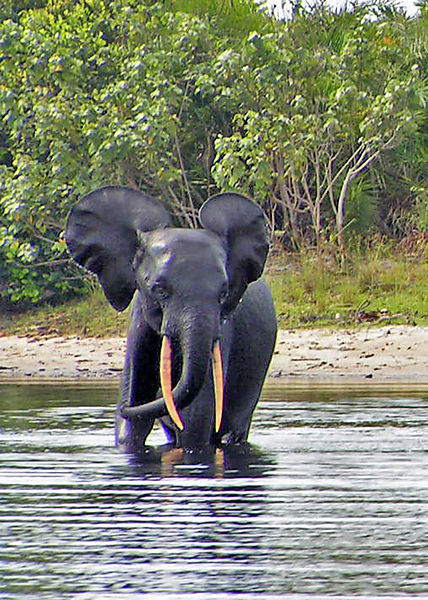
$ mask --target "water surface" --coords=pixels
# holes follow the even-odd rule
[[[113,447],[113,415],[118,391],[112,386],[87,383],[55,385],[0,385],[0,599],[28,598],[96,600],[145,597],[218,599],[277,598],[375,598],[428,597],[428,389],[408,385],[398,388],[369,386],[349,387],[268,386],[254,419],[250,446],[205,457],[156,451],[138,456],[126,455]],[[150,439],[155,446],[165,440],[159,430]]]

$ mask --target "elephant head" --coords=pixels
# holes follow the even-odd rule
[[[168,413],[180,429],[183,425],[177,410],[189,405],[201,389],[212,359],[217,403],[216,426],[217,430],[221,419],[223,381],[220,342],[222,324],[236,308],[248,285],[261,276],[268,252],[268,235],[264,213],[256,204],[244,196],[233,193],[219,194],[207,200],[200,210],[199,217],[202,229],[192,230],[173,227],[169,213],[157,200],[141,192],[125,187],[104,187],[86,195],[72,210],[68,219],[65,237],[70,253],[77,262],[97,276],[108,300],[117,311],[125,310],[137,289],[140,293],[142,318],[147,325],[162,338],[160,353],[160,376],[163,398],[126,408],[123,413],[129,417],[137,415],[155,419]]]

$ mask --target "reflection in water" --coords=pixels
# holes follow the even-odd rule
[[[140,477],[145,478],[149,476],[169,477],[210,478],[229,478],[258,477],[268,476],[273,464],[272,458],[254,445],[246,443],[214,450],[206,450],[202,452],[186,452],[181,449],[172,447],[168,445],[148,448],[143,452],[128,452],[129,464],[133,466],[133,472]]]
[[[106,600],[141,596],[230,599],[235,592],[241,598],[300,598],[304,597],[389,598],[403,596],[428,597],[428,482],[426,476],[428,405],[426,390],[387,392],[372,387],[356,390],[302,390],[277,387],[268,389],[256,415],[250,444],[200,456],[160,446],[141,454],[124,454],[112,446],[116,389],[68,385],[64,387],[0,386],[0,597],[8,600],[20,598]],[[151,437],[155,447],[165,441],[161,430]]]

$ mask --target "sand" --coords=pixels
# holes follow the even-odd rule
[[[280,331],[274,356],[268,377],[293,381],[308,379],[321,381],[336,380],[345,381],[369,379],[380,381],[396,381],[428,382],[428,327],[408,326],[391,326],[387,327],[350,330],[301,329]],[[71,337],[12,337],[0,337],[0,381],[23,380],[32,381],[63,378],[70,379],[118,379],[122,368],[126,341],[122,338],[103,339]]]

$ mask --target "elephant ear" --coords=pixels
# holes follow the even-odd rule
[[[230,311],[235,308],[249,284],[259,278],[262,274],[269,248],[269,238],[265,214],[260,207],[247,197],[234,193],[224,193],[213,196],[204,203],[199,212],[199,218],[202,226],[218,234],[226,243],[228,258],[227,270],[229,277],[229,296],[224,306],[225,311]]]
[[[130,302],[136,287],[132,263],[137,249],[138,233],[170,226],[170,216],[164,207],[153,198],[139,191],[130,188],[118,186],[108,186],[96,190],[84,196],[71,210],[66,226],[65,239],[70,253],[76,262],[97,275],[108,300],[116,310],[124,310]]]

